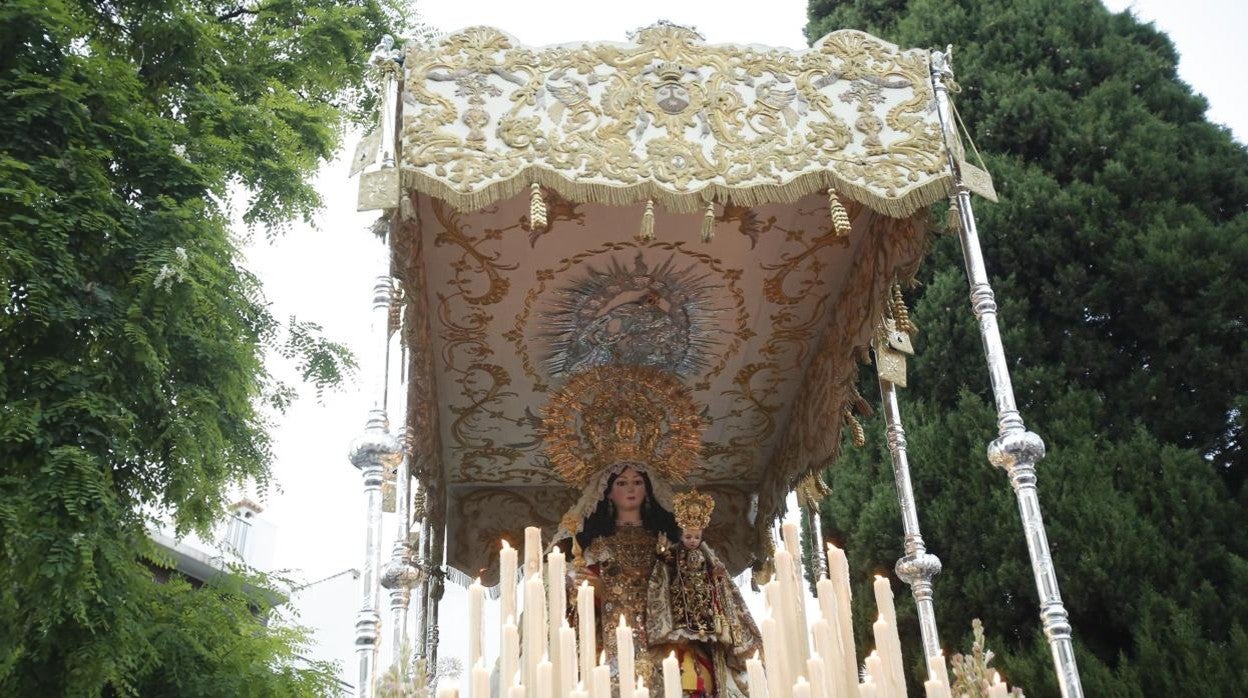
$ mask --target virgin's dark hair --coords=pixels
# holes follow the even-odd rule
[[[641,514],[643,528],[652,533],[664,533],[670,541],[678,541],[680,537],[680,530],[672,513],[661,506],[654,494],[653,487],[648,474],[639,471],[645,484],[646,494]],[[584,521],[581,532],[576,537],[582,548],[587,548],[596,538],[613,535],[616,531],[615,516],[607,496],[619,475],[618,473],[609,478],[604,489],[603,496],[599,501],[596,509]]]

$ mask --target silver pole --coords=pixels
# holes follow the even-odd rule
[[[995,297],[988,280],[968,188],[963,180],[959,165],[949,146],[955,137],[952,113],[946,82],[954,76],[946,53],[933,52],[931,66],[934,90],[950,165],[954,177],[960,225],[960,238],[970,289],[971,304],[980,324],[980,333],[996,404],[999,436],[988,445],[989,462],[1008,473],[1018,504],[1040,603],[1042,626],[1050,646],[1062,698],[1082,698],[1083,694],[1073,647],[1072,630],[1060,593],[1038,499],[1035,465],[1045,454],[1045,444],[1038,435],[1027,430],[1017,408],[998,325]]]
[[[934,610],[932,578],[942,570],[940,559],[927,552],[921,534],[909,468],[906,437],[901,419],[895,384],[882,377],[878,379],[886,425],[886,436],[892,462],[894,478],[902,517],[905,555],[896,562],[895,570],[899,578],[911,587],[917,610],[925,659],[938,655],[941,651]],[[930,663],[924,662],[929,668],[929,678],[936,678],[931,672]]]
[[[386,361],[389,305],[393,287],[391,276],[379,276],[374,286],[372,314],[372,331],[374,346],[380,353],[372,363],[373,374],[367,384],[374,399],[363,433],[352,443],[349,454],[351,463],[360,470],[363,477],[366,515],[365,538],[365,558],[362,570],[362,601],[356,623],[356,640],[358,667],[356,695],[362,698],[372,698],[377,674],[377,650],[380,628],[379,600],[380,594],[379,574],[381,565],[381,530],[382,486],[385,469],[395,462],[400,453],[398,443],[389,432],[385,401]]]

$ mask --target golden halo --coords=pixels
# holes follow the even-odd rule
[[[681,482],[696,463],[700,450],[702,421],[690,390],[674,375],[655,368],[624,365],[607,365],[590,369],[576,375],[551,396],[543,417],[542,432],[548,457],[556,473],[571,485],[583,488],[597,472],[619,463],[636,463],[649,473],[671,482]]]

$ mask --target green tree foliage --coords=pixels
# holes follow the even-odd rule
[[[240,266],[238,242],[229,229],[231,192],[247,192],[238,207],[248,222],[275,231],[292,219],[308,219],[320,203],[310,181],[317,167],[337,150],[346,119],[366,113],[365,66],[368,50],[398,17],[384,0],[135,1],[7,0],[0,13],[0,316],[0,695],[163,694],[159,686],[179,686],[173,641],[200,638],[195,669],[207,677],[282,645],[281,635],[249,631],[229,645],[210,614],[238,613],[238,603],[194,602],[177,586],[155,586],[142,559],[151,555],[144,529],[155,516],[172,515],[181,529],[206,529],[220,513],[229,486],[248,481],[267,482],[270,453],[263,415],[266,402],[282,406],[292,392],[268,375],[261,361],[266,348],[298,357],[304,376],[319,387],[334,382],[351,357],[305,322],[283,326],[270,315],[258,281]],[[232,694],[283,692],[306,681],[274,669],[271,689],[260,683]]]
[[[1224,129],[1204,121],[1205,102],[1176,78],[1174,46],[1156,29],[1088,0],[863,0],[848,2],[813,1],[809,37],[843,28],[859,28],[905,46],[954,47],[954,68],[963,87],[956,102],[997,183],[1001,204],[975,203],[1022,414],[1050,447],[1039,468],[1041,500],[1065,600],[1071,614],[1086,694],[1096,696],[1247,695],[1248,683],[1238,661],[1248,653],[1248,573],[1244,482],[1248,469],[1243,440],[1248,393],[1248,285],[1240,271],[1248,261],[1248,154]],[[983,447],[995,434],[994,410],[956,239],[939,236],[911,297],[920,350],[902,399],[925,538],[945,564],[936,584],[936,605],[947,651],[966,651],[971,618],[982,617],[1003,674],[1035,695],[1057,695],[1016,507],[1004,474],[987,465]],[[833,494],[824,512],[833,537],[846,543],[857,574],[890,569],[900,550],[900,523],[879,418],[865,426],[880,436],[871,447],[845,454],[828,472]],[[901,603],[914,693],[920,666],[912,601]],[[872,612],[864,601],[857,609],[861,642]],[[873,380],[863,382],[864,395],[876,392]]]

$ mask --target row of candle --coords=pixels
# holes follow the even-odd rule
[[[872,627],[876,648],[865,658],[866,674],[859,682],[850,611],[851,594],[848,564],[844,551],[828,543],[828,574],[816,583],[819,619],[807,622],[800,540],[796,523],[782,526],[782,549],[775,553],[776,577],[764,587],[769,614],[760,624],[765,660],[747,659],[749,690],[752,698],[905,698],[906,688],[892,589],[887,577],[876,576],[873,587],[878,616]],[[525,531],[523,595],[523,653],[516,621],[517,551],[503,540],[500,556],[500,697],[513,698],[612,698],[610,668],[596,646],[594,589],[584,581],[577,590],[578,629],[567,626],[565,584],[566,559],[558,549],[548,554],[543,567],[540,529],[532,526]],[[469,661],[472,668],[468,698],[490,698],[489,675],[483,654],[482,618],[485,589],[477,582],[469,589]],[[616,633],[619,687],[632,687],[633,698],[647,698],[649,690],[636,678],[632,630],[622,615]],[[949,678],[943,655],[929,658],[929,678],[924,684],[926,698],[951,698]],[[661,663],[665,698],[681,698],[678,661],[673,653]],[[1008,687],[998,680],[991,686],[990,697],[1005,696]]]

